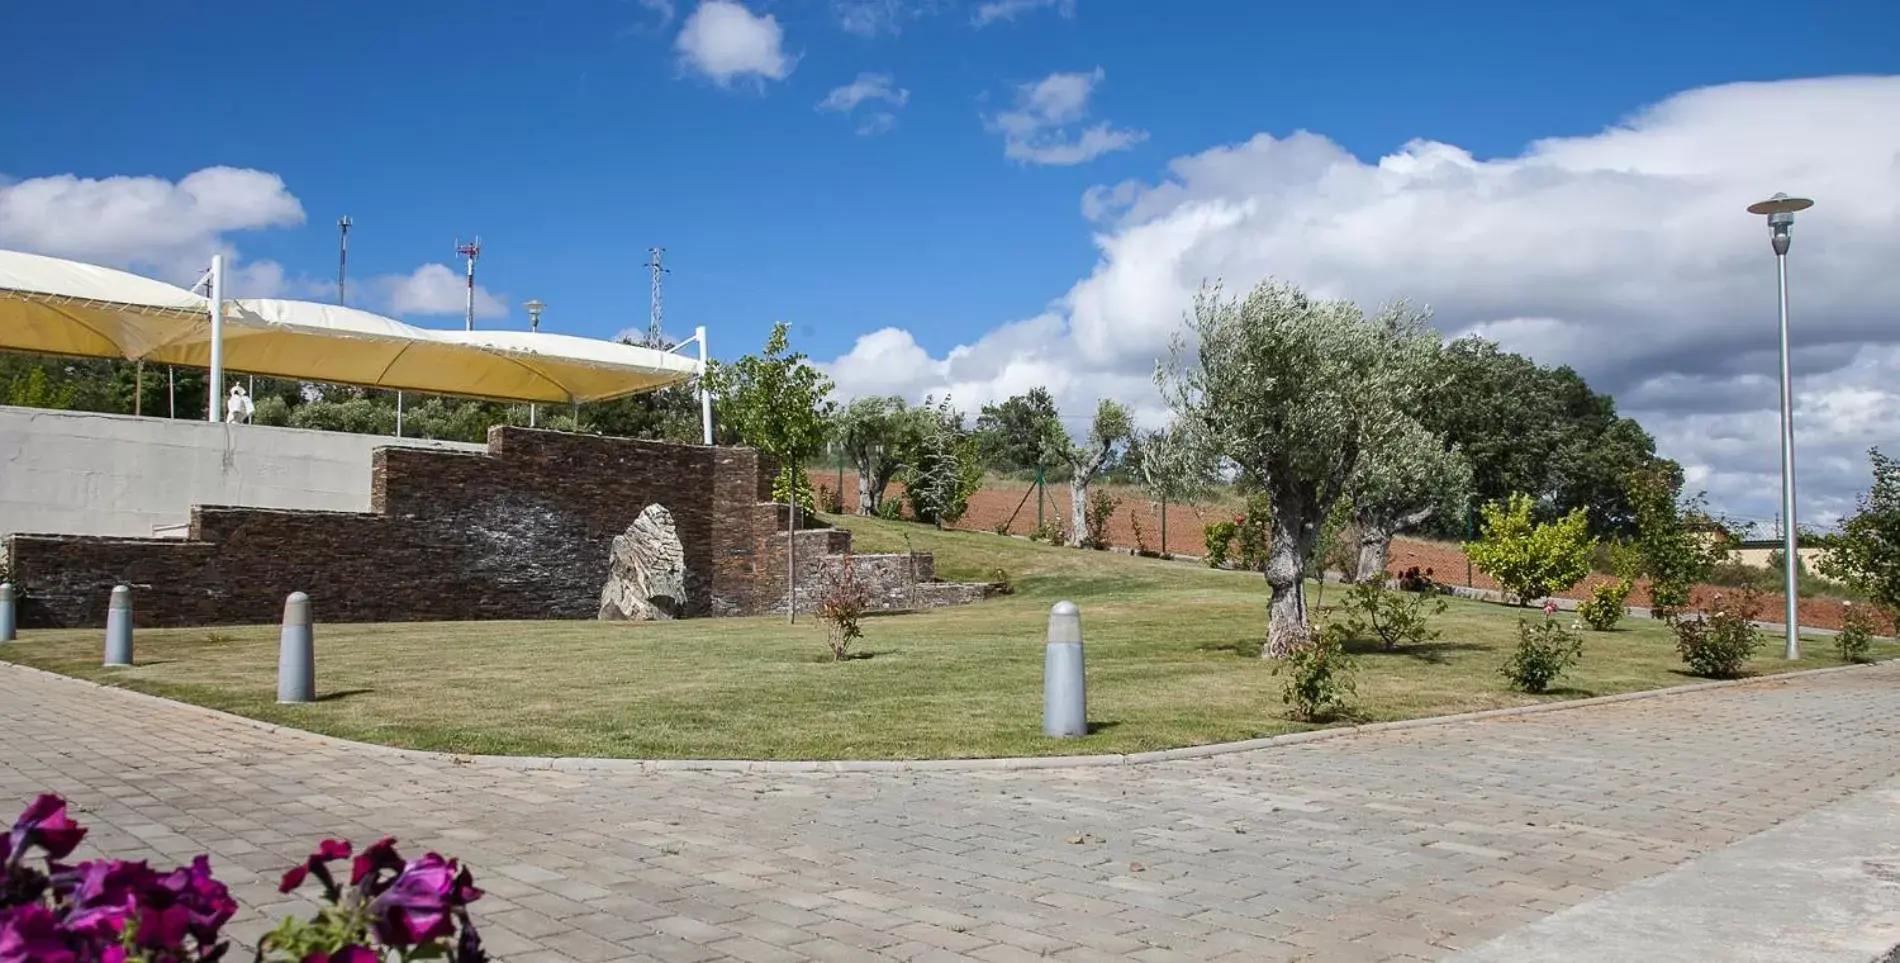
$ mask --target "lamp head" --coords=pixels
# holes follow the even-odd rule
[[[1771,243],[1776,255],[1786,255],[1791,242],[1791,230],[1795,213],[1813,206],[1813,201],[1806,198],[1792,197],[1778,192],[1769,199],[1751,204],[1747,209],[1750,213],[1766,215],[1771,235]]]

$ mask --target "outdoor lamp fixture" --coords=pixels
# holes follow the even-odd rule
[[[1778,269],[1780,340],[1781,436],[1782,500],[1786,645],[1785,657],[1790,660],[1799,659],[1797,570],[1799,561],[1796,530],[1794,452],[1792,416],[1786,256],[1790,246],[1794,214],[1813,206],[1813,200],[1776,193],[1771,198],[1750,205],[1747,209],[1751,214],[1766,215]]]
[[[531,332],[538,333],[538,327],[540,318],[547,305],[537,299],[526,301],[523,306],[529,314],[531,328]]]

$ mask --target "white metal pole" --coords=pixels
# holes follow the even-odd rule
[[[712,401],[705,380],[709,364],[706,330],[705,326],[698,326],[695,332],[699,353],[700,396],[702,415],[703,441],[707,446],[713,445]]]
[[[1795,502],[1795,477],[1786,260],[1785,252],[1777,253],[1780,322],[1782,491],[1784,528],[1783,532],[1785,607],[1785,657],[1789,660],[1799,660],[1798,589],[1798,555]]]
[[[207,420],[214,423],[222,420],[223,360],[222,328],[223,258],[221,254],[214,254],[211,263],[209,306],[211,330],[210,367]]]
[[[396,391],[396,437],[403,437],[403,426],[404,396],[402,390]]]

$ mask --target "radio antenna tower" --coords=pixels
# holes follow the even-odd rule
[[[463,244],[457,239],[455,248],[457,255],[466,258],[467,267],[466,271],[467,289],[466,329],[472,331],[474,326],[475,312],[475,265],[481,253],[481,243],[478,235],[471,243]]]
[[[651,274],[651,289],[649,327],[647,341],[649,346],[659,346],[662,342],[663,307],[662,276],[669,271],[662,264],[664,248],[658,246],[649,249],[650,259],[648,266]]]

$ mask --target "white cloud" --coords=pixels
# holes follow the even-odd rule
[[[651,12],[658,18],[657,26],[663,27],[671,23],[676,15],[676,10],[673,0],[638,0],[639,5]]]
[[[1115,128],[1103,121],[1076,132],[1073,127],[1088,116],[1088,102],[1096,86],[1106,78],[1100,66],[1091,72],[1053,73],[1039,81],[1016,87],[1014,107],[986,118],[987,127],[1003,136],[1005,157],[1027,163],[1067,166],[1086,162],[1106,153],[1127,149],[1147,139],[1146,131]]]
[[[1072,18],[1075,14],[1075,0],[988,0],[978,5],[973,16],[973,23],[979,28],[998,21],[1013,21],[1020,15],[1040,9],[1054,8],[1061,17]]]
[[[684,65],[703,74],[722,86],[729,85],[736,79],[783,80],[794,70],[797,59],[783,51],[783,32],[775,17],[769,14],[755,14],[736,0],[703,0],[683,24],[675,45]]]
[[[242,282],[255,288],[267,287],[272,269],[276,271],[276,286],[282,287],[282,268],[262,263],[245,267],[236,264],[237,250],[225,235],[234,232],[301,225],[306,217],[300,203],[277,175],[261,171],[209,166],[174,182],[155,176],[121,176],[93,179],[67,174],[0,182],[0,245],[153,274],[174,283],[190,284],[200,275],[214,253],[227,254],[232,275],[249,272]]]
[[[1271,275],[1370,305],[1402,295],[1432,305],[1445,332],[1477,331],[1544,363],[1572,365],[1639,419],[1724,510],[1760,520],[1774,516],[1779,474],[1774,264],[1764,223],[1742,207],[1778,189],[1813,196],[1817,207],[1798,216],[1790,265],[1802,513],[1820,522],[1867,484],[1865,447],[1900,451],[1900,262],[1900,77],[1843,77],[1714,87],[1680,93],[1598,134],[1535,141],[1517,156],[1480,159],[1452,145],[1421,140],[1368,164],[1315,133],[1257,137],[1173,160],[1163,180],[1092,189],[1083,206],[1098,222],[1099,263],[1039,317],[1002,327],[934,359],[903,331],[878,331],[830,366],[847,394],[897,389],[912,397],[952,388],[966,409],[1040,383],[1056,391],[1066,411],[1084,411],[1105,394],[1133,403],[1151,420],[1163,415],[1148,377],[1203,279],[1223,278],[1233,292]],[[1040,116],[1063,116],[1074,86],[1048,92]]]
[[[419,267],[409,275],[389,275],[371,279],[370,288],[391,312],[399,316],[465,316],[467,308],[467,279],[464,273],[440,263],[429,263]],[[509,312],[505,302],[477,283],[475,290],[475,314],[478,319],[506,317]]]
[[[881,102],[892,107],[867,113],[859,120],[858,133],[867,135],[885,132],[895,125],[896,118],[892,108],[903,106],[908,101],[909,91],[895,86],[890,74],[860,73],[852,83],[835,88],[817,106],[818,110],[850,115],[861,105],[867,102]]]

